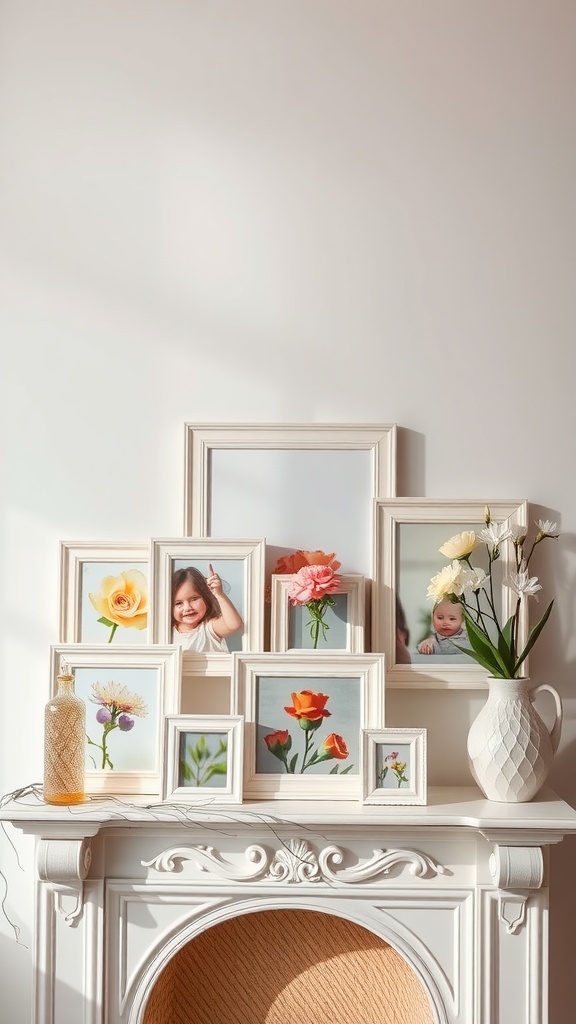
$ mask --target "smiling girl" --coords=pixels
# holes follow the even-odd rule
[[[229,652],[225,637],[242,628],[243,624],[242,618],[229,598],[224,594],[222,582],[210,563],[207,578],[199,569],[191,566],[174,571],[172,582],[172,612],[173,642],[181,645],[184,649],[199,653],[208,651]]]

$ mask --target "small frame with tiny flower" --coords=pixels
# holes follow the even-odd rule
[[[325,628],[315,649],[327,652],[338,650],[354,653],[365,653],[365,577],[357,574],[338,574],[338,589],[332,595],[332,602],[325,615]],[[313,649],[313,642],[308,624],[310,614],[305,604],[294,603],[290,600],[289,592],[293,574],[274,574],[271,578],[271,631],[270,648],[272,652]]]
[[[505,537],[498,549],[492,572],[494,617],[503,623],[511,616],[516,604],[516,595],[507,583],[516,567],[514,545],[511,537],[527,530],[528,504],[523,500],[435,500],[403,498],[375,501],[375,546],[372,600],[372,649],[386,652],[387,686],[406,688],[485,688],[488,672],[459,648],[469,643],[463,620],[447,625],[445,636],[439,632],[433,619],[433,579],[451,567],[459,556],[457,545],[450,543],[469,533],[480,537],[486,526],[486,514],[489,507],[491,520],[490,528]],[[529,617],[522,606],[518,627],[519,646],[526,641]],[[485,570],[481,558],[487,559],[487,544],[480,544],[474,551],[474,563]],[[452,604],[452,611],[461,614],[460,605]]]
[[[385,685],[384,656],[379,654],[356,654],[315,652],[251,653],[236,652],[233,656],[234,712],[245,716],[243,795],[245,800],[326,799],[361,799],[360,740],[362,728],[382,728],[384,724]]]
[[[362,800],[363,804],[406,805],[425,805],[427,799],[426,728],[401,728],[397,729],[364,730],[362,734]]]
[[[86,712],[85,790],[88,795],[144,795],[160,800],[164,758],[165,716],[179,712],[182,654],[180,647],[151,645],[142,648],[94,646],[79,644],[51,646],[51,661],[52,695],[56,693],[58,671],[62,659],[70,665],[76,695],[84,701]]]

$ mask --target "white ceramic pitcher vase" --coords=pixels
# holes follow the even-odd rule
[[[489,695],[486,703],[470,727],[467,743],[468,756],[471,773],[485,796],[492,801],[511,803],[528,802],[535,796],[545,782],[560,740],[563,712],[560,696],[552,686],[543,683],[531,690],[529,678],[506,679],[488,677]],[[555,701],[555,719],[550,732],[533,705],[534,698],[543,691],[550,691]]]

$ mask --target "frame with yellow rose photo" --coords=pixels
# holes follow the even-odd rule
[[[149,642],[149,548],[147,544],[130,542],[75,541],[60,543],[60,567],[59,582],[60,604],[59,638],[61,643],[74,643],[126,645],[142,645]]]
[[[243,715],[245,719],[243,789],[244,800],[359,800],[361,796],[361,729],[384,727],[385,685],[384,656],[380,654],[314,653],[238,653],[233,654],[233,713]]]
[[[459,604],[449,605],[454,618],[443,637],[435,630],[433,619],[434,601],[427,595],[431,580],[457,557],[457,551],[451,552],[449,542],[460,534],[470,531],[478,535],[485,526],[485,508],[490,508],[491,522],[495,526],[524,528],[527,524],[528,508],[526,500],[471,500],[404,498],[389,500],[375,500],[374,507],[375,559],[373,572],[372,613],[372,649],[386,652],[387,687],[485,689],[487,673],[475,660],[458,648],[469,645]],[[504,579],[515,570],[514,546],[511,540],[504,540],[499,548],[500,554],[494,565],[494,605],[501,621],[506,621],[514,611],[515,595],[511,588],[504,585]],[[486,546],[481,544],[473,554],[475,565],[486,570],[482,557],[487,561]],[[519,644],[527,640],[528,624],[523,612],[519,624]]]

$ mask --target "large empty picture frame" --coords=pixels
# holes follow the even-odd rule
[[[361,799],[361,729],[382,728],[384,724],[385,682],[383,655],[309,652],[278,654],[233,654],[233,692],[237,704],[233,710],[245,717],[244,770],[244,798],[248,800],[271,799]]]
[[[206,578],[211,564],[222,580],[224,591],[242,618],[244,628],[226,637],[227,652],[222,652],[222,658],[235,650],[263,650],[264,563],[265,540],[213,540],[205,538],[175,538],[171,539],[151,539],[150,562],[152,605],[152,631],[153,643],[175,643],[172,622],[172,584],[175,571],[192,566]],[[188,657],[188,651],[184,648],[184,656]]]
[[[279,556],[296,549],[335,551],[344,571],[371,576],[372,500],[396,496],[396,425],[185,424],[185,495],[184,532],[190,536],[237,537],[264,536],[267,542],[268,572]]]
[[[522,500],[429,500],[417,498],[375,502],[375,531],[376,535],[372,616],[372,647],[386,653],[386,680],[389,687],[485,688],[487,672],[473,659],[453,646],[442,644],[432,653],[420,653],[418,649],[432,634],[432,601],[426,596],[430,579],[452,561],[438,549],[453,536],[469,529],[478,533],[485,525],[485,507],[489,506],[493,523],[524,527],[527,523],[527,502]],[[496,584],[495,601],[498,613],[505,622],[514,611],[515,596],[511,588],[501,585],[505,576],[516,569],[512,542],[508,540],[501,545],[501,556],[494,565]],[[520,647],[527,638],[527,619],[522,614],[520,622]],[[480,559],[486,548],[482,544],[473,555],[473,564],[486,569]]]

